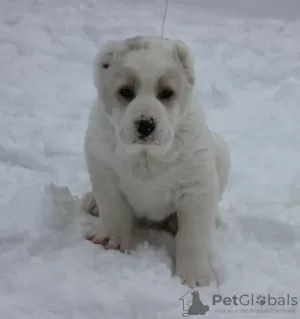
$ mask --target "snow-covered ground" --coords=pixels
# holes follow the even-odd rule
[[[0,319],[95,318],[99,319],[182,318],[182,303],[178,299],[189,290],[171,276],[171,259],[164,247],[158,249],[142,242],[130,256],[104,250],[85,241],[82,236],[80,226],[81,214],[78,197],[90,188],[83,155],[83,141],[90,105],[95,94],[91,78],[91,60],[103,41],[139,34],[160,34],[164,5],[163,1],[59,0],[2,0],[0,7],[0,272]],[[222,133],[229,144],[232,154],[232,170],[228,190],[219,208],[224,222],[218,229],[212,259],[220,286],[200,289],[201,300],[211,307],[205,318],[245,318],[251,316],[266,318],[299,318],[300,306],[296,307],[297,314],[218,314],[211,304],[212,293],[228,296],[250,293],[279,296],[291,295],[299,297],[300,277],[300,4],[297,0],[256,1],[236,0],[190,1],[170,0],[165,36],[183,39],[191,48],[196,60],[199,99],[203,101],[211,128]],[[173,241],[152,235],[152,239],[158,243],[168,241],[171,250]],[[248,307],[237,307],[239,311]]]

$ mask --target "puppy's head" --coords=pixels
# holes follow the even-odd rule
[[[94,64],[94,81],[99,97],[106,112],[115,128],[116,140],[132,155],[144,151],[154,157],[165,154],[171,148],[175,130],[180,118],[189,102],[189,98],[194,85],[194,71],[190,55],[184,43],[156,37],[138,37],[118,42],[109,42],[96,57]]]

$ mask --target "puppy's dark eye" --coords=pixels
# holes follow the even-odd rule
[[[134,99],[135,97],[135,93],[133,89],[129,87],[125,86],[125,87],[120,88],[118,92],[118,93],[122,98],[127,100],[130,101]]]
[[[168,88],[163,88],[165,89],[160,90],[157,95],[157,98],[161,101],[167,101],[173,97],[174,95],[174,91],[172,89]]]

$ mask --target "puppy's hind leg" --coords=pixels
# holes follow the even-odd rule
[[[93,192],[87,192],[82,199],[82,207],[84,211],[91,215],[96,216],[94,217],[99,217],[99,211],[97,203],[95,198]]]

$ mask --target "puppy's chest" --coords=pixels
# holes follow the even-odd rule
[[[146,181],[140,180],[133,178],[124,177],[120,179],[120,188],[133,210],[133,213],[138,217],[142,217],[146,218],[150,220],[161,220],[165,218],[169,215],[174,212],[174,196],[171,185],[166,182],[160,181]]]
[[[162,220],[174,212],[174,190],[172,181],[171,181],[174,174],[174,169],[172,164],[157,161],[145,156],[140,156],[139,158],[133,161],[126,162],[121,160],[115,163],[114,170],[117,174],[119,179],[119,185],[120,189],[131,206],[134,214],[138,217],[143,217],[152,220]]]

